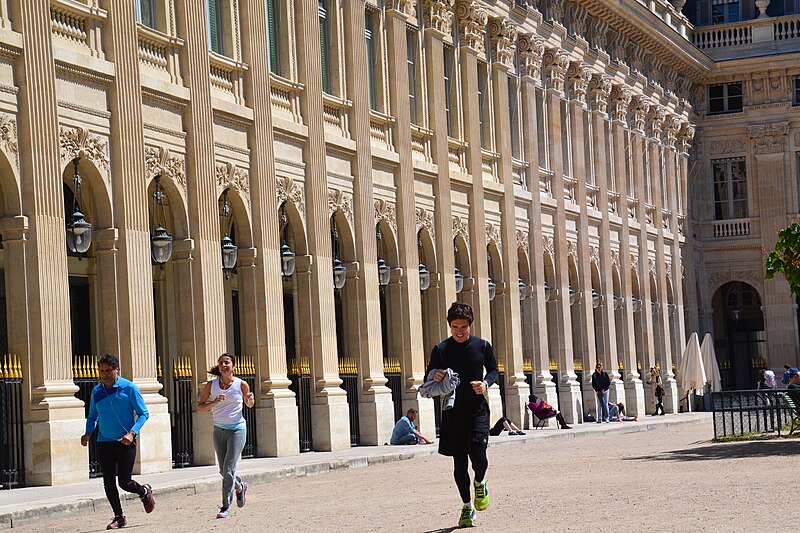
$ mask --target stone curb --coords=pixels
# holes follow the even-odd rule
[[[360,448],[370,450],[370,454],[357,453],[351,456],[338,456],[302,464],[283,466],[249,467],[240,463],[240,469],[251,484],[266,484],[286,479],[322,475],[341,469],[365,468],[371,465],[407,460],[419,457],[429,457],[437,454],[437,446],[410,446],[399,453],[395,447],[381,446]],[[707,423],[710,416],[685,419],[603,424],[598,428],[593,424],[583,424],[572,430],[526,430],[526,435],[494,437],[490,440],[489,447],[526,444],[544,439],[587,438],[599,435],[631,433],[671,427],[678,425]],[[27,508],[14,509],[7,512],[0,510],[0,528],[12,528],[60,515],[91,511],[108,510],[108,504],[102,491],[102,486],[97,486],[87,491],[99,491],[98,496],[61,496],[46,501],[38,500],[30,503]],[[155,495],[198,494],[219,489],[219,477],[216,472],[212,474],[202,473],[195,478],[162,483],[154,490]],[[125,493],[120,496],[125,502],[138,500],[137,495]],[[12,493],[26,489],[15,489]]]

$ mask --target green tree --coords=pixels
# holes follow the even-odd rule
[[[774,250],[767,256],[765,264],[766,270],[766,279],[773,279],[775,274],[779,272],[783,274],[789,284],[790,290],[794,295],[800,296],[800,224],[796,223],[781,230]]]

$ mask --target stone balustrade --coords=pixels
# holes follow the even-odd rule
[[[780,17],[762,18],[740,22],[699,27],[693,30],[691,36],[691,42],[698,48],[702,50],[714,60],[740,58],[744,52],[748,55],[761,55],[765,52],[791,47],[790,41],[800,40],[800,14],[794,14]]]
[[[351,138],[349,127],[349,114],[352,108],[352,101],[342,99],[335,96],[323,93],[323,118],[326,131],[332,131],[347,139]]]
[[[421,160],[429,163],[433,163],[432,143],[434,132],[411,123],[411,137],[412,157],[416,160]]]
[[[715,221],[712,222],[713,234],[713,238],[743,237],[747,237],[751,235],[751,218],[743,218],[741,219],[734,219]]]
[[[102,25],[107,17],[107,12],[95,6],[91,6],[72,0],[51,0],[50,7],[51,28],[54,36],[59,39],[62,44],[67,44],[75,49],[86,52],[95,57],[104,58],[102,50]]]
[[[138,51],[140,64],[148,69],[152,69],[157,76],[162,76],[170,82],[180,84],[182,83],[179,60],[181,50],[184,44],[184,40],[165,35],[141,24],[137,26],[138,38]]]
[[[482,148],[482,176],[485,181],[494,182],[499,182],[498,166],[499,154]]]
[[[282,117],[298,124],[303,124],[303,119],[300,106],[300,99],[304,89],[303,84],[286,79],[271,73],[270,76],[270,89],[271,103],[274,114]]]
[[[371,109],[369,122],[370,126],[370,137],[372,146],[389,151],[394,151],[395,149],[393,142],[393,127],[396,122],[395,118]]]
[[[209,52],[210,76],[211,84],[217,95],[222,95],[227,99],[237,104],[241,105],[245,105],[244,98],[243,83],[244,73],[247,69],[247,65],[224,56],[213,52]]]

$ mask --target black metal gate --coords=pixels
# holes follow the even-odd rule
[[[347,357],[341,357],[339,360],[339,374],[340,378],[343,382],[341,387],[346,391],[349,410],[350,442],[351,446],[356,446],[360,445],[359,403],[358,392],[358,368],[353,358]]]
[[[505,386],[505,376],[504,361],[498,361],[498,381],[497,381],[500,391],[502,411],[502,416],[505,417],[506,415],[506,409]]]
[[[89,414],[91,395],[92,390],[99,382],[100,378],[97,366],[97,357],[90,355],[73,355],[73,379],[79,390],[76,395],[81,400],[84,402],[85,412],[87,418]],[[99,461],[97,455],[97,436],[98,432],[96,428],[91,437],[88,445],[89,451],[89,477],[93,478],[102,476]]]
[[[22,366],[18,357],[4,354],[0,356],[0,489],[22,488],[25,484],[24,476],[25,472],[23,448],[24,444],[23,426],[22,391],[23,381]]]
[[[191,358],[183,357],[173,361],[171,432],[173,456],[173,468],[181,468],[193,465],[193,412],[194,396],[192,392],[193,386],[193,376]]]
[[[383,361],[384,370],[384,374],[387,379],[387,385],[390,390],[394,407],[394,421],[399,420],[404,414],[402,404],[402,383],[401,368],[399,359],[395,357],[385,357]]]
[[[253,458],[257,456],[257,425],[256,410],[253,408],[247,408],[245,404],[243,407],[243,415],[245,419],[247,428],[247,435],[242,454],[243,459]],[[251,392],[258,398],[258,391],[256,388],[256,374],[254,361],[251,356],[241,355],[237,359],[236,372],[237,376],[248,384]]]

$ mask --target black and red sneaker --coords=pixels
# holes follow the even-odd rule
[[[155,502],[152,491],[151,486],[147,484],[143,485],[143,487],[145,490],[145,494],[142,496],[140,498],[142,502],[146,513],[150,513],[154,510]]]
[[[118,529],[126,526],[127,522],[125,516],[121,515],[122,516],[115,516],[110,523],[106,527],[107,530],[114,529]]]

